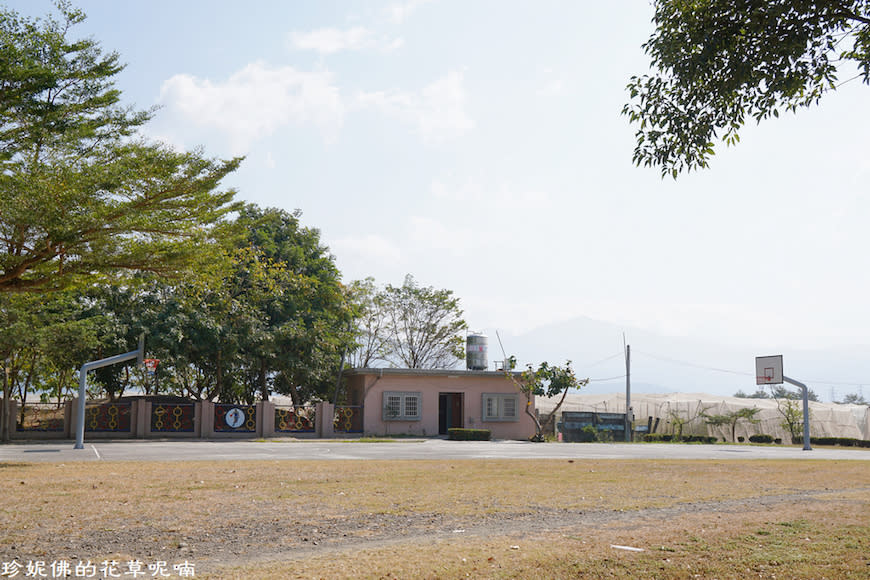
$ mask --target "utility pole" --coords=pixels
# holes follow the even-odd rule
[[[625,442],[631,442],[632,438],[632,419],[633,414],[631,404],[630,373],[630,345],[625,345],[626,384],[626,417],[625,421],[626,425],[625,430]]]

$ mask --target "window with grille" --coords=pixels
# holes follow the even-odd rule
[[[388,421],[412,421],[421,419],[421,393],[417,392],[392,392],[388,391],[383,393],[383,420]]]
[[[483,394],[483,421],[518,421],[519,396],[512,394]]]

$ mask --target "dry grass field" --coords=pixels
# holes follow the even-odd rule
[[[107,462],[72,464],[0,464],[5,493],[0,498],[0,562],[108,560],[195,564],[197,578],[741,578],[870,578],[870,461],[750,461],[492,460],[478,461],[186,462]]]

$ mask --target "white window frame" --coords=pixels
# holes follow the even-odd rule
[[[481,414],[483,422],[514,422],[519,421],[520,407],[519,394],[497,393],[483,393],[482,400]],[[513,410],[513,414],[506,413],[509,409],[511,405],[506,402],[512,401]],[[491,410],[495,411],[493,414]]]
[[[422,417],[422,397],[420,392],[384,391],[382,405],[382,417],[384,421],[419,421]],[[393,397],[397,398],[399,402],[399,413],[393,416],[388,412],[389,400]],[[408,414],[408,406],[411,401],[415,401],[416,411],[414,415]]]

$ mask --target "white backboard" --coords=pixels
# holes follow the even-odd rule
[[[779,384],[783,384],[783,368],[782,355],[774,355],[772,356],[766,356],[756,357],[756,385]]]

